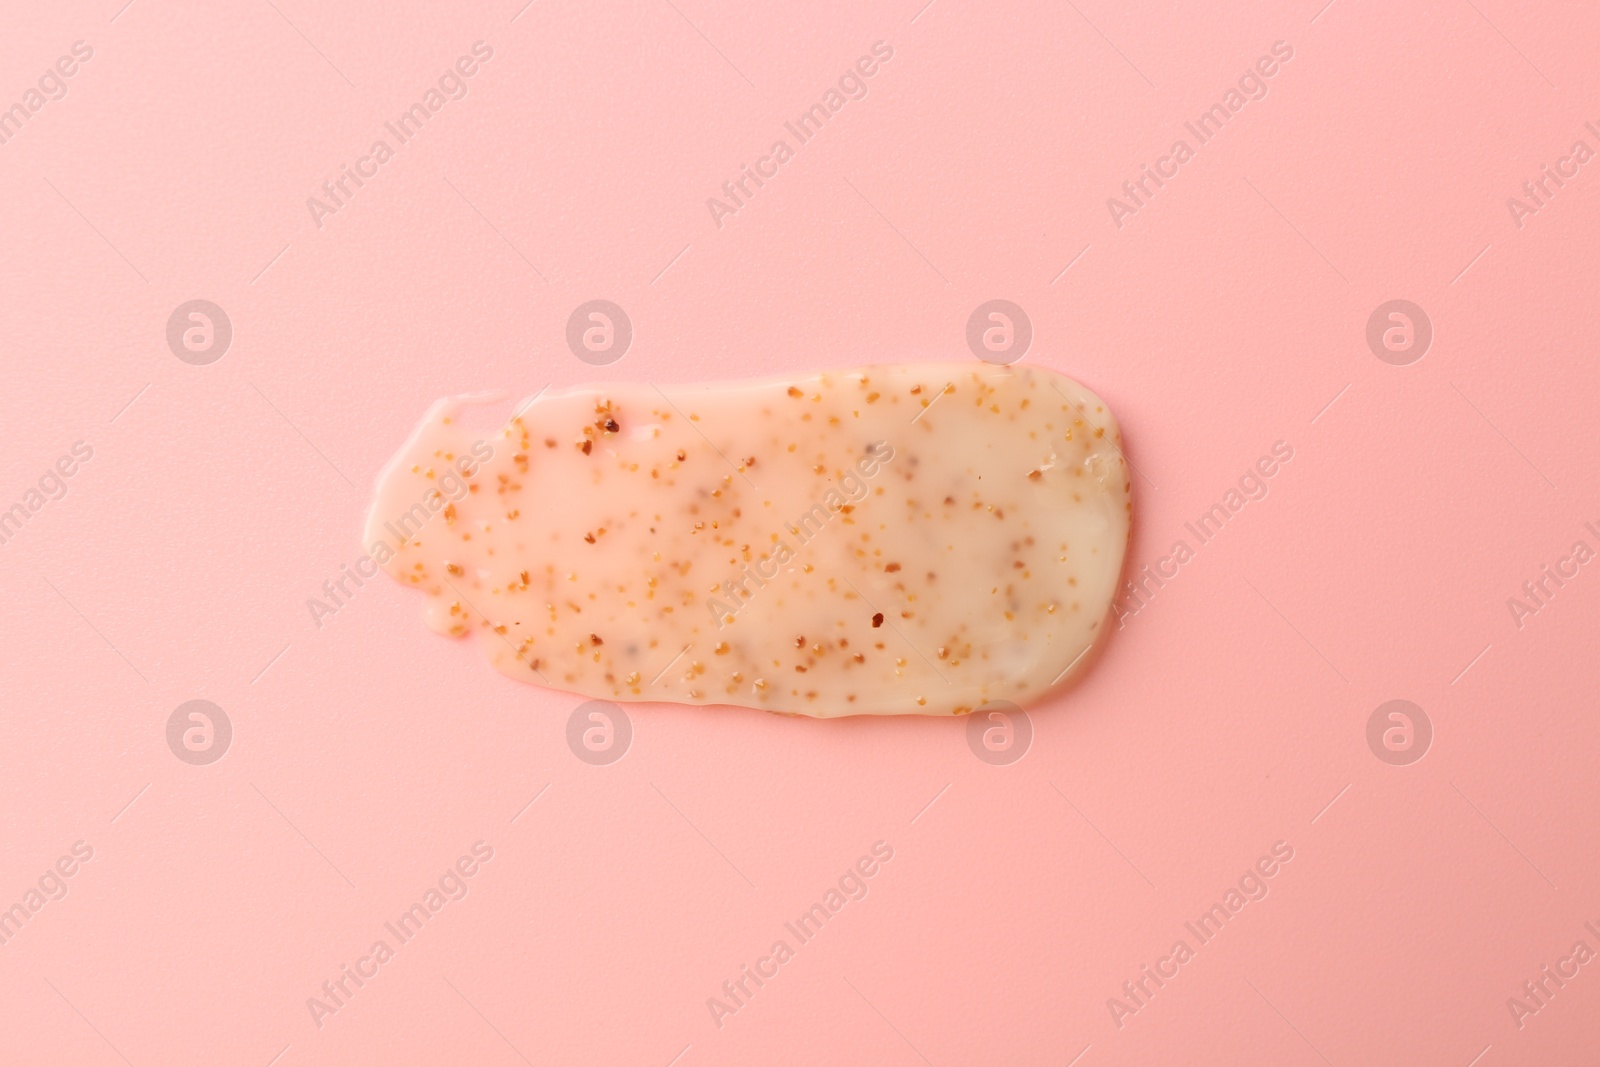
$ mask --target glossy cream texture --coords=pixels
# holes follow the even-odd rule
[[[497,430],[473,431],[460,418],[471,397],[440,401],[382,475],[365,533],[370,554],[391,576],[425,595],[427,623],[440,633],[476,636],[495,667],[512,677],[596,698],[732,705],[824,717],[858,714],[964,714],[996,699],[1027,705],[1066,680],[1105,629],[1130,530],[1130,486],[1115,420],[1096,396],[1069,379],[1042,368],[927,364],[871,367],[796,377],[659,389],[643,382],[542,394]]]

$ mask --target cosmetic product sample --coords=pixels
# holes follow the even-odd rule
[[[495,667],[513,678],[598,699],[730,705],[822,717],[862,714],[965,714],[995,700],[1027,706],[1068,680],[1106,628],[1130,532],[1130,482],[1116,422],[1099,397],[1059,373],[1032,366],[910,363],[692,386],[619,383],[547,392],[518,406],[499,429],[470,430],[461,413],[483,398],[458,397],[437,402],[380,478],[364,536],[368,553],[390,576],[424,595],[426,623],[439,634],[474,635]]]

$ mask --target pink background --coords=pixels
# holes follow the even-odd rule
[[[1582,6],[1507,0],[1300,3],[732,4],[708,0],[423,4],[103,2],[8,6],[0,42],[0,104],[10,107],[79,39],[94,56],[0,151],[4,207],[0,507],[11,506],[79,439],[95,454],[0,551],[2,908],[81,839],[95,854],[0,950],[0,1062],[23,1064],[1080,1064],[1554,1064],[1600,1059],[1600,963],[1591,962],[1520,1029],[1505,1003],[1600,924],[1594,629],[1600,579],[1588,566],[1519,630],[1505,603],[1600,520],[1594,348],[1600,161],[1518,228],[1505,201],[1600,123],[1600,18]],[[633,706],[631,750],[608,767],[579,762],[564,739],[575,697],[511,682],[421,624],[421,599],[384,579],[316,627],[305,602],[358,555],[361,518],[376,472],[438,395],[617,379],[681,382],[909,359],[964,359],[967,315],[996,296],[1019,302],[1036,328],[1029,359],[1073,375],[1109,400],[1139,471],[1131,568],[1154,562],[1279,439],[1295,458],[1120,631],[1080,687],[1032,711],[1033,746],[1007,767],[975,759],[962,721],[803,721],[724,709]],[[495,52],[454,101],[319,230],[304,205],[478,39]],[[719,229],[704,204],[879,39],[895,54],[828,126]],[[1106,1005],[1278,840],[1295,850],[1269,888],[1119,1029]],[[895,858],[720,1030],[705,1005],[879,839]],[[1106,202],[1281,39],[1295,56],[1138,214],[1114,226]],[[315,1025],[306,1004],[479,839],[495,858],[336,1014]],[[637,337],[620,363],[592,369],[566,350],[566,316],[593,297],[623,305]],[[236,334],[223,359],[192,367],[167,349],[167,317],[195,297],[224,307]],[[1424,307],[1436,337],[1419,363],[1381,363],[1364,340],[1373,309],[1399,297]],[[221,705],[235,732],[224,759],[192,767],[167,749],[167,717],[195,697]],[[1419,704],[1435,729],[1425,759],[1393,767],[1368,750],[1368,716],[1397,697]]]

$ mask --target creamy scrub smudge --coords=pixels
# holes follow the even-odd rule
[[[822,717],[862,714],[964,714],[996,699],[1026,705],[1063,683],[1104,631],[1130,534],[1130,485],[1115,420],[1098,397],[1064,376],[1036,367],[919,364],[882,366],[686,388],[624,383],[542,394],[492,434],[473,433],[460,419],[471,396],[439,401],[382,474],[367,522],[366,543],[389,549],[372,557],[390,576],[424,594],[428,626],[449,636],[475,634],[495,667],[512,677],[596,698],[732,705]]]

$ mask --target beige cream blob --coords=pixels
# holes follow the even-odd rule
[[[1026,706],[1067,681],[1105,631],[1130,532],[1130,482],[1115,420],[1097,396],[1062,375],[1037,367],[920,364],[877,366],[791,377],[682,386],[629,383],[548,392],[525,404],[497,431],[473,431],[460,416],[470,397],[438,402],[381,476],[367,522],[365,543],[390,576],[422,593],[428,625],[441,634],[475,637],[495,667],[513,678],[598,699],[732,705],[821,717],[861,714],[963,714],[997,699]]]

